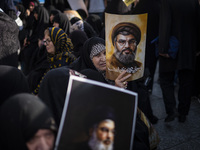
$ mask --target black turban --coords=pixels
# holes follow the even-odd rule
[[[90,113],[88,115],[86,119],[87,122],[86,125],[88,129],[89,132],[89,129],[93,127],[96,124],[98,124],[103,121],[107,119],[112,120],[113,120],[115,123],[116,119],[114,112],[114,109],[110,107],[106,106],[99,106]]]
[[[112,32],[112,42],[114,46],[114,39],[117,35],[121,33],[122,35],[123,33],[124,32],[128,32],[128,33],[133,35],[136,39],[137,45],[138,45],[141,39],[141,32],[138,26],[132,23],[127,22],[124,22],[117,24],[114,28]]]

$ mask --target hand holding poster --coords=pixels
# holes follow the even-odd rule
[[[55,150],[82,150],[97,149],[97,147],[105,147],[111,150],[115,149],[119,149],[132,150],[136,119],[137,103],[137,94],[133,92],[95,81],[74,76],[70,76],[65,104],[55,146]]]
[[[105,13],[106,39],[106,77],[111,80],[115,80],[125,69],[127,73],[127,74],[131,74],[131,78],[130,76],[127,81],[135,80],[142,77],[144,72],[145,49],[146,44],[146,40],[147,18],[147,14],[133,15],[117,15]]]

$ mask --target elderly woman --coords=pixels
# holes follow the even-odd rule
[[[39,149],[44,150],[49,150],[53,149],[57,131],[57,127],[55,123],[54,119],[48,107],[37,97],[31,94],[21,93],[23,94],[18,94],[13,96],[6,100],[6,102],[1,106],[0,113],[0,118],[1,122],[0,127],[0,141],[1,149],[10,150],[32,150]]]
[[[84,74],[90,78],[91,74],[90,75],[91,70],[89,72],[89,69],[91,69],[99,72],[102,74],[107,83],[115,85],[119,87],[125,88],[127,87],[127,83],[126,80],[132,75],[130,74],[129,74],[125,76],[125,71],[120,74],[116,79],[117,80],[113,81],[106,79],[105,75],[106,69],[106,54],[105,43],[104,39],[97,37],[93,37],[89,39],[84,43],[80,58],[71,65],[70,64],[71,69],[73,69]]]
[[[47,51],[47,58],[49,63],[49,67],[45,73],[44,72],[44,76],[49,70],[63,66],[66,66],[71,64],[76,58],[71,52],[73,48],[73,45],[70,38],[68,38],[67,34],[60,28],[54,27],[53,28],[49,28],[44,31],[44,39],[43,41]],[[40,86],[39,84],[36,89],[35,89],[33,93],[36,94],[38,93],[38,89]]]

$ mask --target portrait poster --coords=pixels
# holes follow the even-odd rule
[[[126,81],[130,81],[138,79],[142,77],[144,73],[145,54],[146,42],[147,20],[147,14],[131,15],[121,15],[111,14],[105,13],[105,27],[106,49],[106,77],[111,80],[115,80],[119,75],[119,74],[125,70],[127,75],[128,73],[133,74]]]
[[[82,143],[88,144],[90,137],[88,131],[88,125],[95,119],[100,117],[94,113],[100,107],[113,109],[112,113],[115,117],[114,122],[115,126],[114,130],[115,130],[113,145],[114,149],[119,149],[132,150],[135,128],[138,99],[137,93],[100,82],[74,76],[70,76],[66,98],[61,120],[57,137],[55,145],[55,150],[63,150],[67,149],[80,150],[78,149],[84,150]],[[101,111],[100,115],[105,113],[105,111]]]

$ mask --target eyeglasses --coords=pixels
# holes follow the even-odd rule
[[[120,46],[125,46],[126,44],[127,41],[130,46],[136,46],[137,41],[134,39],[128,41],[120,39],[121,40],[115,41],[118,42]]]
[[[46,40],[43,40],[43,43],[47,45],[52,41],[49,39]]]

